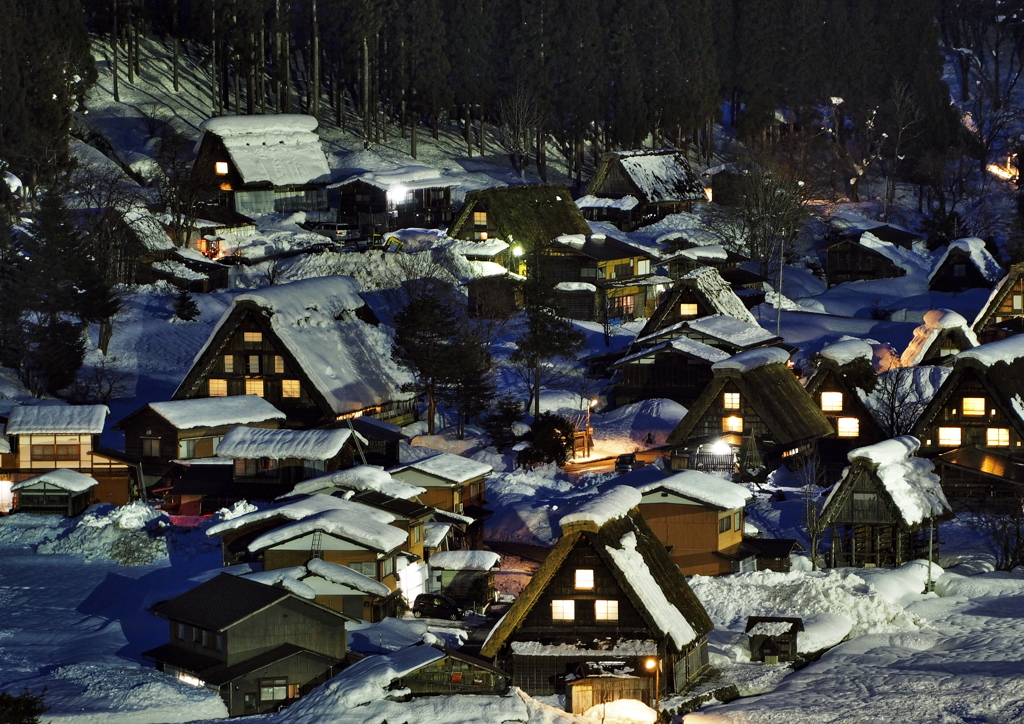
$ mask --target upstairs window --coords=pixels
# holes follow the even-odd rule
[[[250,344],[258,344],[262,343],[262,332],[243,332],[243,342]]]
[[[487,224],[487,213],[484,211],[473,211],[473,218],[474,226],[478,228],[486,228]]]
[[[986,445],[992,447],[1005,447],[1009,446],[1009,428],[987,428],[986,433]]]
[[[618,621],[619,615],[618,600],[595,600],[595,620],[600,621]]]
[[[724,432],[743,433],[743,418],[738,416],[728,416],[722,418],[722,431]]]
[[[985,416],[986,402],[985,397],[964,397],[962,407],[964,416],[977,417]]]
[[[262,397],[264,396],[264,381],[261,379],[245,379],[245,394],[250,395],[256,395]]]
[[[282,398],[299,398],[301,395],[301,389],[299,381],[286,379],[281,381],[282,389]]]
[[[1024,309],[1024,295],[1018,294],[1013,294],[1012,297],[1012,308],[1015,312]]]
[[[212,378],[208,382],[208,393],[210,397],[227,396],[228,392],[227,385],[227,380]]]
[[[216,161],[215,164],[215,175],[227,175],[229,172],[229,166],[228,162],[224,161]]]
[[[731,516],[727,516],[719,519],[719,533],[730,532],[732,520]]]
[[[958,427],[940,427],[938,430],[938,445],[945,447],[958,447],[962,445],[962,430]]]
[[[249,355],[247,358],[247,372],[250,374],[259,374],[261,370],[260,357],[259,355]]]
[[[650,260],[643,259],[638,261],[637,266],[637,274],[641,275],[650,274]]]
[[[274,355],[273,362],[274,366],[273,370],[275,374],[284,374],[285,370],[285,366],[284,362],[283,357],[279,355]]]
[[[575,572],[575,588],[579,590],[590,590],[594,588],[594,571],[591,569],[577,569]]]
[[[232,373],[235,371],[234,366],[234,355],[223,355],[223,371],[226,373]]]
[[[680,316],[685,317],[696,317],[699,312],[697,303],[680,303]]]
[[[859,419],[855,417],[841,417],[837,419],[837,436],[843,438],[851,438],[859,436]]]
[[[30,455],[32,460],[37,461],[78,461],[80,458],[80,447],[76,444],[32,444],[30,447]]]
[[[840,392],[821,392],[821,411],[842,411],[843,407],[843,394]]]
[[[740,410],[740,394],[737,392],[725,392],[723,399],[723,408],[727,410]]]
[[[953,276],[959,278],[966,277],[967,269],[965,264],[959,263],[955,263],[953,266]]]
[[[553,600],[551,604],[552,606],[552,621],[573,621],[575,618],[575,600]]]
[[[142,453],[143,457],[160,457],[160,438],[142,438],[141,442],[142,444]]]

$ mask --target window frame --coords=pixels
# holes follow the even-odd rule
[[[859,437],[860,432],[859,427],[859,418],[855,417],[844,417],[837,418],[836,425],[837,437],[842,438],[854,438]]]
[[[722,432],[728,432],[742,434],[744,423],[744,419],[742,416],[734,415],[731,415],[722,417]]]
[[[723,409],[728,410],[737,410],[741,409],[741,397],[739,392],[723,392]]]
[[[1010,432],[1009,428],[993,427],[988,427],[986,430],[986,446],[991,447],[1009,447],[1010,443]]]
[[[937,430],[937,443],[939,447],[959,447],[963,445],[963,429],[960,427],[939,427]],[[955,436],[953,433],[955,430]]]
[[[963,417],[985,417],[987,408],[987,398],[983,397],[966,396],[961,399],[961,409]]]
[[[224,397],[228,396],[228,380],[221,378],[209,378],[207,382],[207,391],[208,397]]]
[[[824,391],[820,393],[820,407],[823,412],[841,412],[843,409],[843,393],[838,391]]]
[[[574,588],[577,590],[594,590],[595,586],[595,582],[594,569],[575,569],[574,574]]]
[[[565,622],[571,622],[576,620],[575,613],[575,599],[553,599],[551,602],[551,609],[552,621]]]
[[[619,619],[619,601],[616,599],[598,599],[594,601],[594,611],[595,621],[606,622],[617,622]]]

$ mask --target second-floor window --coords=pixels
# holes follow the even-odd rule
[[[859,436],[859,419],[855,417],[838,417],[836,424],[838,437],[846,438],[850,438]]]
[[[698,305],[695,303],[680,303],[680,316],[685,317],[696,317],[698,314]]]
[[[226,373],[233,373],[235,365],[234,364],[234,355],[223,355],[223,371]]]
[[[738,416],[728,416],[722,418],[722,431],[726,432],[743,433],[743,418]]]
[[[301,387],[298,380],[285,379],[281,381],[282,389],[282,397],[287,398],[299,398],[301,395]]]
[[[142,438],[141,441],[142,453],[143,457],[159,457],[160,453],[160,438]]]
[[[843,396],[841,392],[821,392],[821,407],[822,411],[833,411],[835,412],[842,411],[843,407]]]
[[[958,447],[962,445],[962,430],[958,427],[940,427],[938,430],[938,445],[946,447]]]
[[[250,395],[256,395],[262,397],[264,396],[264,381],[261,379],[245,379],[245,394]]]
[[[77,444],[31,444],[30,449],[31,459],[35,461],[76,461],[80,459],[80,446]]]
[[[731,527],[731,516],[727,516],[719,519],[719,533],[729,532]]]
[[[377,578],[377,563],[373,561],[365,561],[361,562],[352,562],[346,565],[354,571],[370,578]]]
[[[210,397],[227,396],[228,391],[227,380],[223,379],[212,378],[208,380],[208,393]]]
[[[575,588],[579,590],[590,590],[594,588],[594,569],[576,569],[575,571],[574,580]]]
[[[222,161],[216,161],[215,164],[215,175],[227,175],[229,172],[229,166],[228,162]]]
[[[237,476],[252,477],[275,477],[278,473],[279,468],[277,459],[265,458],[257,459],[236,459],[234,465],[234,471]]]
[[[963,397],[963,416],[980,417],[985,415],[986,401],[984,397]]]
[[[740,394],[737,392],[725,392],[723,399],[723,408],[727,410],[736,410],[740,409]]]
[[[987,428],[986,433],[986,445],[993,447],[1004,447],[1009,446],[1009,428]]]
[[[552,619],[555,621],[573,621],[575,618],[575,600],[570,599],[564,600],[559,599],[551,601],[552,609]]]
[[[595,620],[600,621],[617,621],[619,617],[619,608],[617,600],[595,600]]]

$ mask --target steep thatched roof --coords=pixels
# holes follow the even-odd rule
[[[498,622],[481,650],[481,655],[492,658],[496,656],[543,595],[548,585],[576,546],[590,546],[613,573],[623,592],[640,613],[656,638],[671,639],[670,632],[661,629],[651,603],[630,585],[629,578],[608,551],[609,547],[617,549],[623,548],[622,540],[632,533],[635,537],[636,548],[654,579],[659,583],[666,600],[681,613],[698,638],[703,638],[714,626],[703,606],[669,556],[664,546],[650,528],[637,509],[633,508],[625,516],[607,521],[595,530],[586,530],[574,525],[563,535],[505,616]]]
[[[986,303],[977,316],[971,326],[976,333],[982,331],[991,324],[996,314],[1005,301],[1007,296],[1013,292],[1024,271],[1024,263],[1018,263],[1011,266],[1008,273],[996,284]]]
[[[877,376],[868,359],[858,358],[841,366],[836,360],[819,356],[817,368],[807,383],[805,390],[815,403],[816,394],[823,389],[827,380],[832,382],[843,394],[843,416],[854,415],[860,420],[860,437],[866,439],[881,439],[884,434],[877,420],[858,392],[859,388],[868,394],[874,387]]]
[[[679,316],[673,313],[678,309],[681,297],[688,293],[694,295],[699,301],[706,311],[706,315],[724,314],[749,324],[757,326],[757,321],[717,270],[712,267],[701,267],[676,280],[671,288],[663,295],[660,303],[637,337],[643,338],[675,323]]]
[[[758,365],[748,369],[741,369],[715,364],[713,379],[667,439],[667,444],[678,445],[688,441],[700,421],[716,406],[726,385],[731,383],[738,389],[743,400],[753,408],[781,446],[816,438],[835,434],[831,424],[785,364],[774,363]],[[745,352],[733,359],[750,354]],[[752,351],[761,352],[771,347]]]
[[[586,195],[607,196],[602,190],[611,169],[616,165],[621,168],[622,175],[634,189],[634,195],[644,203],[663,203],[697,201],[705,201],[706,197],[702,180],[694,171],[682,152],[674,149],[661,150],[641,150],[605,153],[586,189]]]
[[[545,245],[562,235],[573,234],[589,235],[591,231],[589,225],[574,202],[569,188],[559,184],[535,184],[507,186],[471,191],[466,194],[465,204],[453,223],[449,235],[459,239],[464,227],[472,227],[474,211],[487,211],[489,227],[497,229],[496,236],[506,241],[523,244],[528,249],[536,245]]]

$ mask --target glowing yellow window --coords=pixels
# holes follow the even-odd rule
[[[473,216],[474,226],[481,227],[486,227],[487,223],[487,213],[480,211],[474,211]]]
[[[1009,446],[1009,428],[987,428],[986,435],[986,445],[995,447],[996,446]]]
[[[743,418],[738,416],[728,416],[723,418],[722,419],[722,428],[723,432],[743,433]]]
[[[840,392],[821,392],[821,407],[822,411],[831,411],[835,412],[842,411],[843,407],[843,394]]]
[[[274,355],[274,374],[283,374],[285,371],[285,367],[283,357],[279,355]]]
[[[223,355],[223,369],[225,373],[230,373],[234,372],[234,359],[233,355]]]
[[[984,397],[963,397],[963,415],[975,417],[980,416],[984,416],[986,406]]]
[[[724,392],[723,405],[724,409],[729,410],[736,410],[740,409],[740,394],[732,392]]]
[[[227,380],[223,379],[216,379],[212,378],[208,380],[209,390],[209,397],[223,396],[227,396]]]
[[[218,175],[227,175],[229,172],[229,166],[227,162],[219,161],[215,163],[215,173]]]
[[[257,395],[261,397],[264,395],[264,381],[261,379],[247,379],[245,382],[245,394],[252,395]]]
[[[686,317],[691,316],[697,316],[699,312],[698,309],[698,305],[695,303],[680,303],[680,316]]]
[[[618,621],[618,600],[595,600],[595,620],[600,621]]]
[[[577,569],[575,572],[575,588],[587,590],[594,588],[594,571],[591,569]]]
[[[575,600],[552,600],[552,619],[555,621],[573,621],[575,617]]]
[[[299,380],[287,380],[282,380],[282,397],[287,398],[297,398],[301,396],[301,390]]]
[[[855,417],[841,417],[837,419],[837,436],[843,438],[850,438],[859,436],[859,419]]]
[[[938,446],[956,447],[962,445],[962,430],[958,427],[940,427],[938,430]]]
[[[246,343],[262,343],[262,332],[243,332],[243,341]]]

